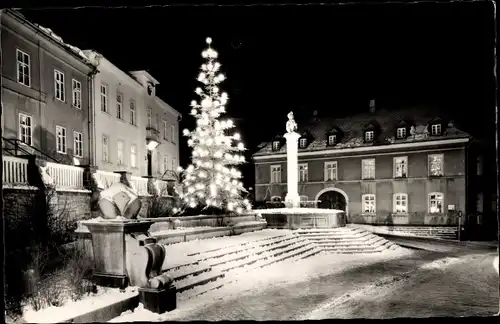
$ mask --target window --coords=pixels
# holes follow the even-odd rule
[[[78,81],[74,79],[72,81],[72,105],[77,108],[80,109],[81,109],[82,96],[81,95],[81,83]]]
[[[375,177],[375,159],[363,159],[362,162],[362,179],[374,179]]]
[[[168,170],[168,155],[165,155],[163,158],[163,168],[164,170]]]
[[[107,85],[103,84],[101,84],[100,88],[101,106],[101,111],[107,113],[108,113],[108,89]]]
[[[57,137],[56,145],[56,149],[58,153],[66,154],[66,127],[56,126],[56,139]]]
[[[397,137],[398,139],[405,138],[406,136],[406,128],[402,127],[401,128],[397,128]]]
[[[271,183],[281,183],[281,166],[279,165],[272,165],[271,168]]]
[[[31,146],[32,144],[32,128],[33,126],[32,121],[32,117],[21,113],[19,115],[19,139],[24,143]]]
[[[121,93],[117,93],[116,104],[116,109],[117,109],[116,113],[116,117],[119,119],[123,119],[123,96]]]
[[[74,155],[77,157],[83,157],[83,137],[82,133],[76,132],[74,132]]]
[[[365,140],[366,142],[370,142],[373,141],[374,137],[374,131],[366,131],[365,134]]]
[[[134,168],[136,167],[137,159],[137,149],[135,144],[132,144],[130,150],[130,164],[132,168]]]
[[[131,100],[130,103],[130,124],[133,125],[137,125],[136,118],[136,110],[135,101]]]
[[[335,145],[336,143],[336,135],[329,135],[328,138],[328,145]]]
[[[272,149],[276,151],[280,149],[280,142],[278,141],[274,141],[272,145]]]
[[[307,182],[308,180],[308,164],[306,163],[302,164],[298,164],[298,172],[299,182]]]
[[[158,114],[156,114],[156,130],[158,131],[158,135],[162,134],[160,132],[160,118]]]
[[[429,176],[443,176],[443,154],[432,154],[434,155],[429,155],[428,160]]]
[[[150,108],[148,108],[147,115],[147,125],[148,127],[152,127],[152,109]]]
[[[395,193],[393,197],[393,212],[396,213],[404,213],[404,214],[408,212],[408,197],[406,193]]]
[[[429,213],[433,214],[438,213],[443,213],[443,208],[444,200],[443,193],[439,193],[435,192],[429,194]]]
[[[478,213],[482,213],[483,211],[483,203],[484,205],[483,195],[482,193],[478,193],[476,199],[476,210]]]
[[[170,139],[172,143],[175,143],[175,125],[171,125],[170,128],[171,130]]]
[[[64,73],[60,71],[54,69],[55,92],[55,98],[63,102],[65,101],[65,96]]]
[[[30,87],[30,56],[26,53],[20,50],[16,50],[17,58],[17,79],[18,83],[22,84],[28,87]]]
[[[434,124],[432,125],[431,126],[431,135],[441,135],[441,124]]]
[[[327,181],[337,180],[337,161],[333,161],[329,162],[325,162],[324,178],[326,182]]]
[[[172,160],[172,170],[176,170],[177,166],[177,161],[175,157],[173,157]]]
[[[119,140],[117,142],[117,163],[118,165],[122,165],[124,164],[123,153],[123,149],[124,145],[123,141]]]
[[[307,138],[301,138],[299,142],[299,144],[300,148],[305,148],[307,145]]]
[[[406,178],[408,169],[407,162],[407,157],[395,157],[394,160],[394,178]]]
[[[366,195],[362,195],[362,201],[363,209],[363,213],[373,214],[376,213],[376,208],[375,195],[371,194],[364,194]]]
[[[102,150],[103,148],[102,156],[102,160],[105,162],[109,162],[109,140],[107,136],[103,135],[102,138]]]
[[[163,121],[163,137],[165,140],[169,140],[168,135],[168,125],[167,121]]]

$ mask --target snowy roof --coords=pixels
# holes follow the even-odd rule
[[[361,147],[365,146],[384,145],[439,140],[453,138],[470,138],[469,134],[459,129],[447,118],[446,114],[428,106],[412,106],[406,108],[391,110],[382,108],[373,113],[369,112],[343,118],[334,118],[326,117],[320,118],[314,117],[310,120],[305,122],[298,121],[298,133],[302,135],[305,130],[311,133],[313,138],[307,147],[299,149],[299,151],[320,151],[328,149],[337,149]],[[259,150],[253,156],[259,156],[273,154],[281,154],[286,152],[286,146],[282,145],[278,151],[272,151],[272,142],[279,139],[283,140],[282,134],[278,134],[266,142],[262,143],[258,146]],[[395,139],[396,129],[402,126],[403,121],[409,126],[414,126],[417,137],[409,136],[405,139]],[[443,122],[442,136],[422,136],[427,130],[427,125],[432,121]],[[364,130],[371,125],[380,130],[373,143],[364,143]],[[335,146],[327,146],[327,133],[335,128],[340,130],[342,134]]]

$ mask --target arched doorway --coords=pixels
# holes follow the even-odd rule
[[[336,188],[326,188],[317,193],[316,200],[321,202],[318,203],[318,208],[331,209],[335,209],[344,210],[348,216],[348,209],[349,203],[347,194],[343,190]]]

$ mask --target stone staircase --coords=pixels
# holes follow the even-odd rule
[[[227,246],[220,248],[198,252],[188,255],[194,258],[196,261],[164,269],[164,273],[167,273],[173,277],[178,293],[192,289],[196,290],[187,298],[191,298],[221,287],[232,280],[225,275],[239,271],[250,271],[253,269],[265,267],[274,263],[289,259],[303,259],[317,254],[323,251],[318,245],[305,238],[294,234],[289,233],[243,243]]]
[[[297,236],[302,237],[316,244],[325,251],[333,253],[345,253],[349,254],[360,253],[374,253],[381,252],[385,250],[393,250],[399,247],[395,244],[386,239],[361,229],[342,227],[341,228],[325,229],[311,229],[297,230],[294,232]]]
[[[193,289],[190,293],[179,299],[191,298],[219,288],[233,280],[231,275],[263,267],[289,259],[295,260],[307,258],[322,252],[339,253],[374,253],[397,249],[398,246],[383,238],[366,231],[360,229],[343,227],[331,229],[313,229],[299,230],[238,244],[229,245],[220,248],[195,252],[187,256],[194,258],[191,262],[174,266],[163,270],[173,277],[178,292],[181,296],[183,292]]]

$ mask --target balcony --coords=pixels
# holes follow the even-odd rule
[[[151,126],[147,126],[146,129],[146,142],[148,145],[149,147],[150,143],[154,143],[153,144],[152,146],[157,147],[155,146],[159,144],[161,143],[160,140],[161,139],[160,132],[155,128]]]

